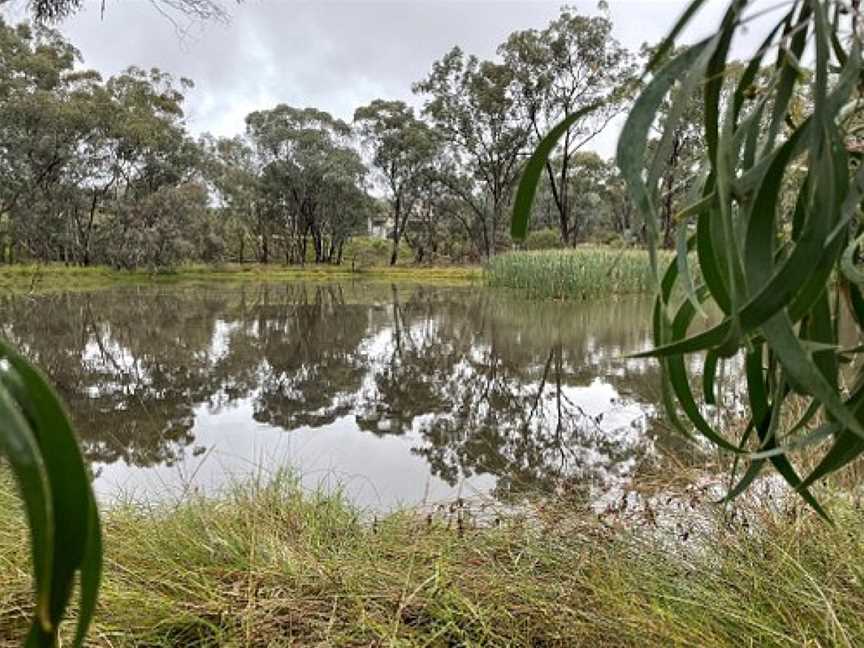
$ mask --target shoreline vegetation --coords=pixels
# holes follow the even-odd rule
[[[137,270],[117,270],[102,266],[81,267],[58,264],[35,265],[35,264],[0,266],[0,289],[14,292],[70,290],[90,290],[125,284],[192,282],[199,281],[265,281],[362,279],[400,281],[419,281],[465,283],[480,282],[483,272],[481,266],[372,266],[360,269],[343,266],[311,264],[300,266],[251,264],[185,265],[172,270],[153,271]]]
[[[706,490],[692,487],[675,496],[639,495],[610,497],[604,512],[577,502],[544,503],[528,512],[502,514],[479,523],[461,509],[443,508],[424,513],[402,511],[371,520],[339,496],[303,492],[290,474],[282,473],[263,481],[241,482],[215,497],[187,494],[182,500],[158,505],[120,503],[103,510],[106,556],[104,583],[89,646],[623,646],[664,645],[739,646],[742,636],[759,646],[859,645],[864,639],[863,567],[848,557],[860,554],[864,536],[864,513],[847,498],[833,503],[836,527],[823,523],[794,499],[757,497],[724,517]],[[8,479],[0,481],[0,647],[15,646],[25,631],[31,599],[25,524]]]
[[[103,266],[69,266],[61,264],[24,264],[0,265],[0,290],[16,292],[96,289],[126,283],[168,283],[190,281],[267,281],[349,279],[466,284],[480,284],[492,287],[513,289],[528,297],[543,299],[581,299],[609,294],[643,294],[652,291],[652,281],[645,250],[586,245],[565,250],[515,251],[500,254],[483,265],[420,265],[407,262],[394,266],[378,263],[362,266],[349,262],[339,265],[309,263],[305,265],[259,264],[186,264],[171,270],[117,270]]]
[[[487,264],[485,278],[489,286],[517,289],[532,298],[569,299],[583,299],[612,294],[645,294],[654,290],[655,285],[650,268],[647,250],[594,245],[585,245],[569,249],[559,249],[511,252],[493,257]],[[671,259],[672,253],[661,252],[661,263]]]

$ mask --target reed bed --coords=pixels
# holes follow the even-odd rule
[[[581,299],[612,294],[631,294],[651,292],[654,288],[647,252],[641,250],[593,246],[582,246],[569,250],[521,251],[498,255],[489,261],[485,269],[486,282],[491,286],[517,289],[532,297]],[[664,252],[662,261],[667,261],[671,256]]]
[[[531,514],[511,514],[479,524],[457,506],[427,513],[401,512],[380,519],[362,515],[338,495],[303,493],[295,480],[286,475],[264,482],[239,485],[217,497],[190,495],[179,502],[154,506],[132,503],[117,505],[105,512],[106,574],[90,646],[696,646],[852,646],[864,644],[864,566],[853,558],[864,551],[864,515],[849,497],[832,504],[836,527],[820,522],[794,500],[728,516],[711,514],[707,495],[694,489],[674,500],[612,498],[606,510],[598,513],[571,502],[547,502]],[[10,488],[0,485],[0,646],[20,646],[30,599],[25,528]],[[661,506],[677,512],[676,521],[663,527]]]

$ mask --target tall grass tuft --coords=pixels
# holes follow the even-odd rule
[[[641,250],[586,246],[570,250],[556,250],[513,252],[497,256],[490,260],[486,267],[486,279],[489,286],[513,288],[524,291],[530,296],[540,298],[562,298],[581,299],[603,295],[645,293],[654,290],[647,254]]]
[[[429,515],[405,512],[379,517],[360,513],[338,495],[304,493],[289,474],[238,485],[211,499],[196,494],[163,505],[121,504],[105,511],[106,569],[103,592],[88,645],[109,647],[136,646],[543,646],[864,646],[864,568],[851,557],[864,551],[864,514],[849,496],[833,503],[836,526],[825,525],[793,498],[759,497],[737,506],[734,516],[710,505],[717,497],[699,490],[646,492],[642,500],[613,494],[605,511],[591,512],[571,501],[546,501],[542,508],[476,522],[470,511],[435,510]],[[24,525],[15,500],[0,478],[0,648],[17,646],[25,630],[30,597]]]

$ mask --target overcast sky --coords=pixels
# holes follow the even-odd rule
[[[348,120],[356,107],[375,98],[398,98],[417,104],[410,86],[429,72],[432,62],[455,45],[482,57],[493,57],[497,46],[514,30],[543,27],[557,14],[561,3],[542,0],[503,1],[483,0],[429,0],[349,1],[248,0],[236,5],[225,3],[232,16],[226,24],[211,22],[189,26],[184,35],[147,0],[108,0],[104,17],[100,17],[100,0],[85,0],[85,9],[59,27],[81,51],[86,65],[109,76],[133,64],[147,68],[155,66],[174,75],[191,78],[197,86],[187,94],[188,127],[195,133],[209,131],[222,136],[243,132],[245,114],[281,103],[321,108]],[[687,0],[609,0],[616,37],[626,46],[635,50],[644,42],[657,42],[678,16]],[[727,0],[710,0],[697,29],[709,34],[716,27]],[[594,146],[605,156],[612,154],[616,133],[613,127]],[[597,0],[578,0],[569,3],[585,13],[597,12]],[[3,10],[11,21],[20,16],[22,0]],[[753,33],[743,38],[743,45],[757,37]]]

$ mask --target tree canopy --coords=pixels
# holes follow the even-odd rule
[[[357,108],[350,122],[313,107],[282,104],[248,114],[245,132],[228,137],[192,136],[185,115],[185,96],[193,82],[133,66],[107,80],[87,67],[72,43],[43,23],[61,18],[80,7],[74,0],[31,4],[35,25],[0,25],[0,165],[5,181],[0,190],[0,262],[37,261],[108,265],[118,268],[170,268],[186,262],[248,261],[293,263],[341,263],[348,239],[374,231],[390,240],[390,263],[407,247],[417,261],[460,261],[486,258],[513,245],[504,226],[524,160],[544,129],[556,119],[599,100],[603,109],[574,123],[548,167],[543,190],[556,217],[543,223],[558,230],[563,244],[573,244],[592,236],[629,233],[632,223],[598,207],[597,199],[614,181],[614,168],[605,162],[594,167],[597,187],[585,194],[578,178],[580,149],[628,104],[635,57],[613,39],[608,18],[583,16],[568,7],[544,29],[514,33],[502,44],[495,60],[484,60],[455,48],[431,65],[430,73],[414,85],[421,111],[402,101],[380,98]],[[215,0],[162,0],[173,8],[204,17],[221,7]]]

